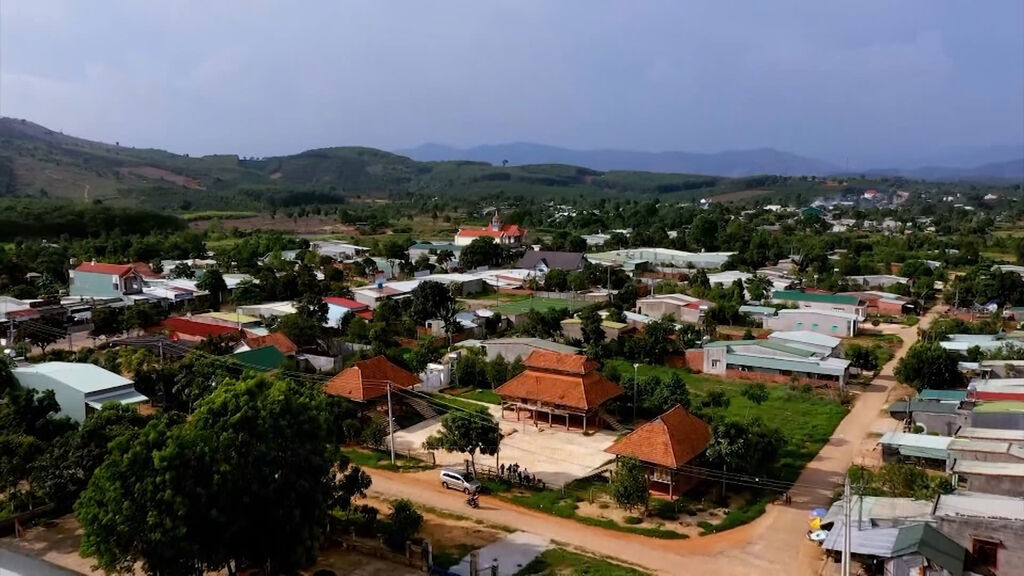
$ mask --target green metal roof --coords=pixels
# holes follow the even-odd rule
[[[944,414],[954,414],[957,409],[957,405],[951,403],[947,403],[931,401],[920,401],[914,400],[909,403],[911,412],[920,412]],[[903,401],[892,403],[889,407],[890,414],[899,413],[906,413],[908,410],[907,406],[908,402]]]
[[[809,302],[835,304],[850,305],[856,305],[861,301],[858,297],[850,295],[811,293],[796,291],[785,290],[783,291],[775,291],[772,296],[772,300],[788,300]]]
[[[962,576],[966,554],[965,549],[940,531],[925,523],[921,523],[900,528],[893,546],[892,557],[898,557],[913,553],[918,553],[948,571],[951,576]]]
[[[967,396],[967,390],[947,390],[925,389],[918,394],[916,400],[926,400],[955,402],[960,402],[965,400]]]
[[[233,355],[234,359],[243,364],[254,369],[266,371],[279,368],[285,360],[285,355],[279,351],[276,347],[271,345],[239,353]]]
[[[789,359],[767,356],[733,353],[728,353],[726,357],[727,365],[778,370],[808,374],[839,376],[845,373],[849,364],[847,361],[833,358],[819,361],[811,360]]]
[[[744,313],[764,315],[768,315],[770,316],[775,315],[776,309],[772,307],[766,306],[743,305],[739,307],[739,313]]]

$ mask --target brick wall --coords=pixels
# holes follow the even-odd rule
[[[791,376],[786,375],[765,373],[732,369],[726,369],[725,378],[730,379],[780,384],[787,384],[792,381]],[[803,383],[809,383],[813,385],[830,387],[837,386],[838,382],[832,382],[811,378],[798,378],[797,381]]]

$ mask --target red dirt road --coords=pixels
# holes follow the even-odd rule
[[[917,339],[917,327],[887,327],[884,332],[899,334],[903,340],[902,346],[876,379],[862,392],[850,412],[835,430],[830,440],[804,470],[792,492],[793,504],[789,506],[770,505],[765,514],[750,524],[718,534],[686,540],[662,540],[602,529],[555,517],[486,497],[482,498],[480,509],[473,510],[466,506],[462,494],[442,490],[438,484],[436,471],[413,474],[399,474],[376,470],[369,471],[373,478],[372,494],[388,498],[406,498],[434,508],[451,511],[487,522],[534,533],[590,553],[613,558],[659,574],[782,575],[798,574],[815,575],[822,573],[823,556],[818,546],[806,540],[808,511],[813,508],[830,504],[832,491],[840,485],[846,470],[864,450],[874,444],[870,433],[889,418],[884,410],[890,391],[896,383],[892,375],[896,363]],[[926,327],[940,313],[934,309],[920,321]]]

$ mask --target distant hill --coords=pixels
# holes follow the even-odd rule
[[[916,179],[938,181],[981,181],[1010,182],[1024,180],[1024,157],[1019,159],[1001,162],[993,162],[967,168],[936,166],[927,166],[910,169],[880,169],[864,171],[864,174],[874,176],[899,176]]]
[[[467,160],[500,165],[507,160],[510,165],[557,163],[581,166],[604,171],[618,170],[700,174],[734,177],[768,174],[791,176],[810,175],[819,176],[837,172],[840,168],[828,162],[768,148],[710,153],[671,152],[646,152],[622,150],[576,150],[531,143],[518,143],[479,146],[463,149],[432,143],[395,152],[422,161]]]

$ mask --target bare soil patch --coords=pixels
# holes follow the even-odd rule
[[[740,191],[730,192],[709,196],[714,200],[720,202],[740,201],[764,195],[773,193],[773,190],[755,189],[749,189]]]
[[[166,170],[150,166],[123,167],[121,170],[122,174],[132,175],[150,179],[163,180],[191,189],[203,189],[199,180]]]

